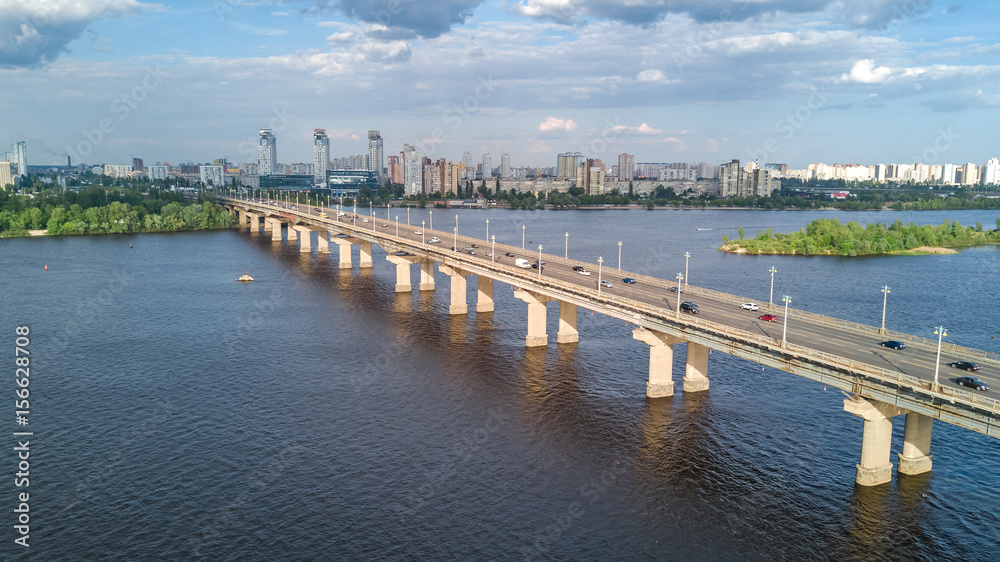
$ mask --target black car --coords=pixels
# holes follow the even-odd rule
[[[680,311],[685,312],[692,314],[699,314],[699,308],[697,304],[691,301],[686,301],[681,303],[680,307]]]
[[[906,348],[905,343],[895,340],[885,341],[880,343],[881,346],[884,347],[901,350]]]
[[[515,254],[511,252],[505,252],[504,256],[505,255],[507,257],[515,257]]]
[[[669,293],[670,292],[679,293],[683,293],[684,289],[681,287],[676,286],[672,286],[668,288]]]
[[[948,364],[949,366],[971,372],[976,371],[980,369],[980,365],[967,361],[958,361],[956,362],[952,362]]]
[[[574,271],[579,271],[584,269],[586,269],[582,266],[576,265],[578,266],[573,266],[572,269]]]
[[[960,385],[972,388],[976,390],[985,391],[989,390],[989,386],[984,382],[977,378],[973,377],[956,377],[956,383]]]
[[[535,262],[531,264],[531,267],[534,269],[541,269],[543,272],[544,270],[544,266],[541,266],[541,268],[537,262]]]

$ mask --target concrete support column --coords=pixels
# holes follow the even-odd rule
[[[264,216],[263,228],[265,233],[271,233],[273,228],[273,225],[272,220],[270,217]]]
[[[559,328],[557,334],[557,343],[575,343],[579,341],[579,335],[577,329],[577,305],[563,301],[559,302]]]
[[[298,235],[300,246],[300,253],[311,253],[311,231],[308,227],[296,225],[293,228]]]
[[[439,270],[443,273],[448,274],[451,280],[449,314],[454,315],[463,314],[467,314],[468,310],[467,299],[467,277],[468,273],[462,270],[439,264]]]
[[[477,301],[476,312],[494,312],[493,289],[493,279],[479,274],[478,279]]]
[[[891,481],[892,473],[892,465],[890,461],[890,455],[892,431],[892,416],[899,412],[896,407],[883,403],[858,397],[844,399],[844,410],[864,419],[861,456],[860,463],[857,464],[856,483],[865,486],[875,486]]]
[[[420,265],[420,278],[419,291],[431,291],[435,290],[434,269],[433,271],[434,262],[430,260],[423,260]]]
[[[294,223],[290,222],[286,224],[287,236],[289,242],[297,241],[297,232]]]
[[[396,279],[395,292],[409,292],[412,290],[411,281],[411,269],[412,261],[404,257],[390,254],[385,257],[389,262],[395,264],[396,268]]]
[[[247,215],[249,219],[249,223],[250,232],[254,234],[259,234],[260,230],[260,215],[253,213],[248,212]]]
[[[352,269],[351,242],[349,239],[333,236],[330,241],[331,241],[338,246],[339,258],[339,269]]]
[[[650,348],[649,370],[646,395],[650,398],[668,397],[674,395],[674,384],[672,379],[673,345],[677,343],[682,343],[682,340],[660,332],[656,332],[642,328],[635,328],[633,332],[633,338],[648,344]]]
[[[330,254],[329,245],[329,234],[328,230],[324,229],[316,229],[318,236],[318,245],[317,254]]]
[[[518,299],[528,303],[528,320],[526,342],[526,347],[530,347],[547,346],[546,317],[546,305],[551,299],[542,295],[530,292],[516,287],[514,295]]]
[[[234,209],[237,219],[237,223],[240,229],[244,228],[246,226],[247,218],[245,212],[241,209],[237,208]]]
[[[683,388],[684,392],[700,392],[709,390],[709,380],[707,376],[707,367],[709,348],[688,341],[687,346],[686,373],[683,382]]]
[[[898,472],[902,474],[913,475],[929,472],[932,467],[932,457],[930,450],[933,418],[918,413],[906,412],[903,441],[903,448],[898,460]]]
[[[372,244],[368,243],[359,243],[360,250],[359,268],[373,268],[372,249]]]
[[[271,237],[272,241],[276,241],[280,242],[282,239],[282,223],[277,219],[270,219],[270,218],[266,220],[271,226]]]

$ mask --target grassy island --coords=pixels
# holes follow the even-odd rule
[[[756,237],[747,239],[742,228],[738,229],[741,237],[736,241],[723,236],[721,251],[735,253],[778,255],[817,255],[858,256],[888,254],[929,254],[954,253],[950,248],[985,244],[1000,244],[1000,219],[996,219],[997,230],[983,230],[982,224],[978,223],[973,227],[966,227],[957,222],[945,221],[938,226],[905,224],[898,220],[888,227],[882,223],[870,223],[864,227],[853,221],[843,225],[836,219],[818,219],[798,231],[785,234],[772,232],[770,227],[763,231],[758,231]]]

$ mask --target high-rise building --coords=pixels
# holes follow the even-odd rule
[[[983,168],[983,172],[980,179],[980,183],[983,185],[993,185],[1000,184],[1000,162],[996,157],[989,159]]]
[[[141,172],[144,171],[144,163],[142,158],[137,158],[133,157],[132,162],[132,167],[133,171]]]
[[[200,168],[200,175],[201,181],[206,187],[210,184],[213,186],[223,186],[225,183],[223,166],[216,166],[202,165]]]
[[[404,192],[406,196],[417,195],[423,192],[423,157],[420,151],[408,144],[404,144],[404,166],[403,175]]]
[[[401,184],[403,183],[403,175],[402,156],[389,156],[387,160],[387,179],[391,182]]]
[[[482,180],[492,178],[492,171],[493,169],[491,156],[489,152],[484,152],[482,155]]]
[[[384,182],[384,168],[383,145],[383,141],[379,130],[368,130],[369,150],[369,154],[368,161],[369,169],[376,172],[377,183],[381,186]]]
[[[462,163],[465,168],[465,175],[464,179],[472,180],[475,179],[475,166],[473,162],[473,159],[469,151],[464,151],[462,159]]]
[[[14,168],[16,165],[8,161],[0,161],[0,189],[12,189],[14,186]]]
[[[967,163],[962,166],[962,185],[970,185],[978,183],[978,167],[973,163]]]
[[[327,181],[327,174],[330,158],[329,154],[330,152],[329,138],[325,132],[325,129],[316,128],[313,133],[314,147],[314,161],[313,166],[314,184],[321,185],[326,185]]]
[[[742,178],[740,163],[739,159],[733,159],[731,162],[722,164],[719,171],[720,187],[720,197],[725,198],[738,196],[741,194]]]
[[[501,154],[500,175],[500,179],[508,179],[511,177],[510,154],[505,152]]]
[[[619,181],[631,181],[634,177],[635,168],[634,155],[624,153],[619,155],[617,170],[618,172],[617,177]]]
[[[163,180],[167,179],[168,170],[168,166],[160,165],[152,165],[147,168],[147,174],[150,180]]]
[[[560,178],[575,178],[578,168],[583,159],[583,155],[579,152],[563,153],[557,155],[556,176]]]
[[[124,165],[105,164],[103,168],[103,174],[118,178],[124,177],[128,177],[133,171],[132,167]]]
[[[27,175],[27,168],[26,145],[25,141],[18,141],[13,148],[15,162],[17,166],[17,175]]]
[[[260,129],[259,136],[259,165],[258,170],[260,175],[272,175],[276,173],[277,168],[276,145],[276,138],[268,127],[267,129]]]

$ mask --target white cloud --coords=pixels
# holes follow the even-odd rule
[[[636,77],[641,82],[660,82],[666,80],[666,75],[662,70],[654,69],[647,69],[639,72]]]
[[[616,125],[607,129],[608,132],[610,132],[621,135],[653,135],[662,134],[664,131],[660,129],[651,128],[647,123],[643,122],[640,126],[635,127],[620,125]]]
[[[873,59],[863,59],[855,62],[851,69],[850,73],[841,75],[841,80],[846,82],[869,83],[880,83],[886,80],[892,72],[891,68],[883,66],[875,68],[875,64]]]
[[[562,119],[552,116],[548,116],[543,122],[539,124],[538,129],[540,131],[546,132],[551,131],[564,131],[568,132],[577,128],[577,124],[571,119]]]

